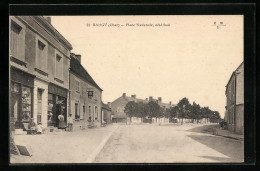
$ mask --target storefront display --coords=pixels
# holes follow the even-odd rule
[[[48,126],[53,126],[57,127],[59,123],[58,117],[61,113],[64,117],[65,123],[67,119],[67,90],[59,87],[52,84],[49,84],[48,91],[49,89],[48,100],[48,113],[47,120]]]
[[[16,128],[20,128],[22,122],[29,122],[31,117],[32,117],[32,88],[22,85],[18,83],[12,82],[11,85],[11,116],[15,122]]]
[[[11,101],[11,111],[10,115],[11,125],[11,129],[18,128],[23,128],[22,122],[29,122],[31,117],[33,117],[32,109],[33,105],[32,101],[33,97],[34,78],[35,77],[27,73],[21,71],[15,68],[11,68],[11,72],[10,76],[11,82],[10,81],[11,93],[10,99]]]
[[[22,101],[22,116],[21,121],[29,122],[31,117],[31,104],[32,106],[31,101],[31,89],[27,87],[23,86],[22,87],[22,97],[21,95],[22,99],[21,97]]]

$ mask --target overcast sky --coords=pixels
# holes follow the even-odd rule
[[[181,98],[187,97],[191,103],[194,101],[202,106],[209,106],[210,109],[219,111],[222,117],[224,116],[225,106],[226,101],[225,94],[225,87],[232,73],[239,65],[243,60],[243,16],[221,16],[53,16],[51,21],[53,26],[72,44],[73,48],[72,52],[78,54],[82,54],[82,64],[96,82],[103,90],[103,94],[102,98],[105,103],[113,101],[124,93],[130,96],[135,93],[138,98],[145,98],[152,96],[155,98],[162,97],[162,102],[171,102],[176,105]],[[152,26],[126,26],[126,23],[131,24],[155,24]],[[107,23],[108,25],[103,27],[93,26],[93,23]],[[110,23],[124,25],[119,27],[107,27]],[[214,23],[219,24],[223,21],[223,25],[218,30]],[[154,26],[159,23],[171,24],[169,26]],[[90,27],[86,26],[90,23]]]

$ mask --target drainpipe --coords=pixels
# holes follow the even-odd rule
[[[70,115],[71,113],[71,106],[70,93],[71,95],[70,82],[71,82],[70,79],[70,67],[69,69],[69,92],[68,90],[69,94],[68,96],[69,104],[69,111],[68,109],[69,113]],[[68,116],[68,115],[67,114],[67,116]]]
[[[234,132],[236,132],[236,93],[237,89],[236,91],[237,87],[237,74],[235,71],[235,89],[234,87],[235,92],[235,96],[234,109]]]

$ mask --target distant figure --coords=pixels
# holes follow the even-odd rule
[[[37,124],[35,123],[34,118],[31,118],[31,122],[30,120],[28,127],[30,129],[30,133],[34,135],[35,133],[36,135],[36,128]]]
[[[73,119],[72,114],[69,114],[68,121],[68,131],[72,132],[73,130]]]
[[[59,116],[58,114],[59,125],[58,123],[58,128],[61,129],[65,129],[66,127],[65,120],[64,122],[64,117],[61,113]]]
[[[37,134],[42,134],[43,133],[45,129],[43,127],[42,123],[38,123],[36,127],[36,130]]]
[[[91,122],[92,120],[91,116],[89,116],[88,122]]]

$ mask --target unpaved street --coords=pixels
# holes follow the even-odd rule
[[[210,126],[195,125],[191,126],[186,125],[184,126],[172,126],[144,125],[120,125],[120,127],[116,130],[97,157],[96,156],[95,162],[102,163],[141,163],[145,162],[150,163],[176,162],[180,163],[191,162],[243,162],[243,153],[244,149],[243,141],[239,141],[222,137],[215,136],[202,130],[209,130]]]

